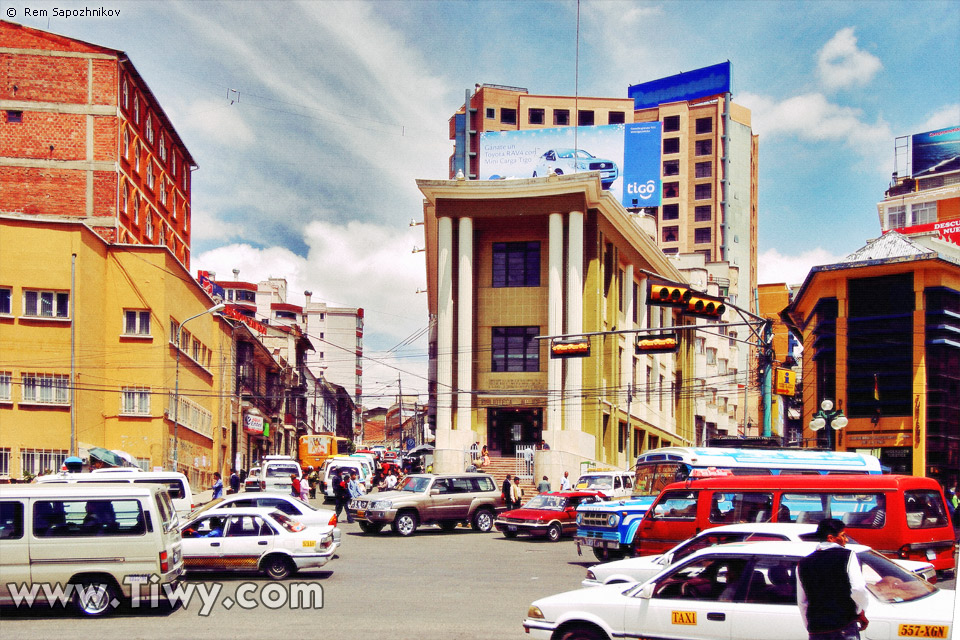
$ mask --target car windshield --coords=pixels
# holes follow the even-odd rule
[[[524,508],[530,509],[547,510],[564,510],[566,503],[566,499],[559,496],[553,496],[545,494],[540,494],[535,496],[524,505]]]
[[[290,464],[283,464],[279,465],[269,465],[266,469],[266,477],[288,477],[292,474],[300,475],[299,471],[296,465]]]
[[[913,601],[924,597],[938,590],[938,588],[901,567],[875,551],[867,550],[857,554],[868,590],[880,601],[886,603],[895,603]]]
[[[612,478],[608,476],[583,476],[578,479],[577,488],[597,489],[612,488]]]
[[[430,478],[426,477],[422,477],[410,476],[403,480],[397,490],[402,491],[419,493],[425,491],[430,484]]]

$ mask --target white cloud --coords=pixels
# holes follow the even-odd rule
[[[822,248],[816,248],[797,255],[786,255],[775,249],[769,249],[759,254],[758,259],[758,283],[785,283],[789,285],[793,285],[802,283],[812,267],[816,266],[836,263],[844,257],[831,254]]]
[[[238,107],[222,100],[218,101],[204,99],[195,102],[185,108],[185,114],[178,119],[179,128],[191,133],[198,138],[205,139],[214,144],[228,147],[241,148],[253,143],[255,138],[254,134],[241,115]]]
[[[954,126],[960,124],[960,103],[955,103],[943,107],[932,114],[930,116],[919,129],[919,132],[931,131]]]
[[[821,81],[828,89],[844,89],[868,84],[883,66],[879,58],[857,47],[857,39],[851,26],[838,31],[821,49],[818,54],[818,72]]]

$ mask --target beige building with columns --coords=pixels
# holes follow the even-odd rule
[[[543,440],[550,450],[536,452],[537,474],[559,479],[564,469],[576,474],[585,460],[627,469],[640,452],[660,446],[690,443],[693,439],[693,406],[691,394],[683,392],[683,381],[693,377],[693,348],[683,335],[679,354],[635,355],[633,332],[591,336],[588,358],[550,359],[549,341],[536,337],[621,331],[672,326],[678,321],[674,309],[645,305],[648,275],[683,282],[683,276],[655,245],[653,220],[627,212],[613,196],[603,190],[597,173],[502,181],[419,180],[424,199],[429,311],[437,320],[436,342],[430,346],[436,360],[430,400],[435,403],[436,437],[435,472],[462,471],[469,458],[468,450],[475,441],[488,446],[492,456],[512,457]]]

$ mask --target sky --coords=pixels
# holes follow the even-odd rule
[[[960,3],[935,1],[650,1],[583,0],[578,2],[432,0],[261,2],[48,1],[0,0],[3,18],[126,52],[161,104],[198,165],[192,181],[193,270],[208,269],[229,280],[235,267],[247,282],[286,276],[289,302],[302,305],[304,289],[313,291],[313,301],[364,309],[364,395],[369,406],[387,405],[402,383],[404,394],[426,392],[426,286],[422,226],[422,198],[415,179],[446,179],[452,146],[447,121],[477,82],[520,86],[535,94],[626,97],[628,86],[728,60],[733,64],[733,100],[752,110],[752,127],[759,136],[759,282],[800,283],[813,265],[833,263],[881,233],[876,208],[895,168],[895,139],[960,123]],[[114,15],[63,16],[62,11],[88,7]]]

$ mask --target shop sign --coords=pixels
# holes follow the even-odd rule
[[[247,433],[259,435],[264,435],[264,418],[250,413],[245,413],[243,417],[243,425],[244,429]]]

